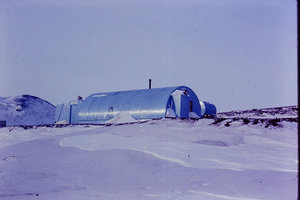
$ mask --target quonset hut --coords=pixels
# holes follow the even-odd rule
[[[198,98],[194,92],[189,88],[185,86],[180,86],[178,87],[170,87],[136,90],[90,94],[85,100],[79,100],[71,101],[66,104],[60,104],[56,106],[56,122],[63,122],[69,124],[102,124],[123,113],[128,113],[134,120],[149,119],[155,119],[167,117],[192,118],[200,118],[206,114],[205,109],[201,108]]]

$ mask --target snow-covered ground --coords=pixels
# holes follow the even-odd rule
[[[120,125],[102,126],[35,127],[28,129],[17,127],[10,127],[0,128],[0,199],[64,199],[72,200],[95,199],[113,199],[164,200],[168,199],[187,200],[218,200],[297,199],[298,193],[297,127],[298,121],[278,121],[279,126],[271,125],[266,128],[266,122],[254,123],[241,120],[231,121],[228,127],[224,122],[215,123],[213,119],[202,119],[197,121],[174,119],[162,119],[140,123]]]
[[[44,100],[34,96],[28,95],[22,95],[14,97],[0,97],[0,121],[6,121],[7,126],[22,125],[33,125],[46,124],[50,124],[54,123],[55,111],[55,106],[48,102]]]
[[[281,107],[270,108],[256,109],[239,111],[234,111],[228,112],[218,113],[218,117],[233,118],[231,117],[253,118],[278,118],[297,118],[298,116],[298,106],[285,106]]]

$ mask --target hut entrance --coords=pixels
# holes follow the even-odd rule
[[[190,106],[189,101],[190,103],[189,99],[188,92],[187,90],[175,90],[172,94],[173,100],[174,98],[175,107],[175,111],[177,116],[181,118],[188,118],[189,113],[189,109],[192,109],[192,103]],[[191,106],[191,108],[188,107]]]
[[[193,102],[191,101],[189,101],[189,112],[193,112]]]

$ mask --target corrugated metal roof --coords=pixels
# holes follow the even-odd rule
[[[118,92],[96,93],[90,95],[83,101],[78,114],[78,123],[90,123],[88,122],[99,123],[111,119],[119,113],[122,112],[128,112],[133,118],[138,119],[147,119],[160,118],[165,117],[167,106],[172,93],[176,90],[184,90],[188,91],[189,97],[190,100],[194,102],[193,111],[201,117],[199,101],[195,93],[189,88],[185,86],[179,86],[177,87],[171,87],[159,88],[136,90],[122,91]]]

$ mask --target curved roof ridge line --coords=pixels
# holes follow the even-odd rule
[[[114,91],[104,92],[96,92],[89,95],[89,96],[96,95],[106,94],[110,93],[125,92],[136,91],[149,90],[164,89],[171,88],[175,88],[174,92],[177,88],[179,88],[183,87],[191,89],[189,87],[182,85],[179,86],[174,86],[164,87],[160,87],[148,89],[148,88],[143,89],[139,89],[123,90]]]

